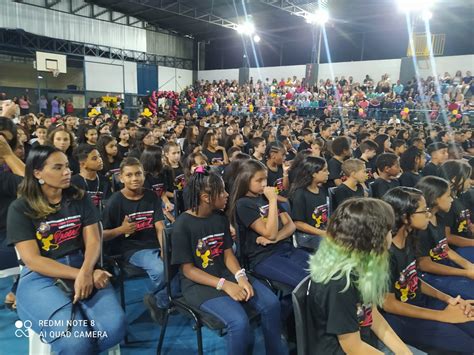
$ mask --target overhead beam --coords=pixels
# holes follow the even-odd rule
[[[301,7],[292,3],[292,2],[285,0],[259,0],[260,2],[272,7],[276,8],[294,15],[305,18],[309,15],[309,12],[304,9]]]
[[[128,0],[128,3],[136,5],[144,6],[148,8],[172,14],[208,23],[222,27],[235,30],[237,28],[238,24],[221,17],[215,15],[207,10],[201,10],[190,6],[179,1],[164,5],[162,1],[138,0]],[[154,22],[159,24],[159,18]]]

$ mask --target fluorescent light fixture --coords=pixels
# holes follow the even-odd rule
[[[434,14],[430,11],[428,10],[424,10],[422,14],[422,18],[424,21],[428,21],[432,19],[433,15]]]
[[[256,34],[253,38],[253,39],[255,43],[259,43],[261,39],[259,35]]]
[[[43,79],[43,76],[39,75],[38,74],[38,79]]]
[[[420,13],[424,11],[427,11],[434,6],[435,0],[397,0],[398,6],[401,11],[406,12],[416,12]]]
[[[316,13],[311,13],[307,14],[306,18],[306,22],[310,24],[312,24],[323,25],[329,21],[329,13],[326,9],[322,9],[315,12]]]
[[[237,32],[243,35],[247,35],[249,36],[255,33],[255,27],[253,23],[249,22],[244,22],[246,23],[241,24],[236,28]]]

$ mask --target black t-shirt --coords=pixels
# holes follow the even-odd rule
[[[291,196],[292,212],[293,221],[299,221],[304,222],[319,229],[325,230],[327,225],[328,215],[327,194],[324,188],[320,188],[318,195],[305,188],[300,188]]]
[[[57,259],[75,252],[84,249],[84,245],[82,232],[84,227],[91,225],[99,221],[99,215],[97,210],[93,205],[86,193],[83,198],[78,200],[63,197],[59,211],[42,219],[33,219],[25,213],[32,213],[29,205],[24,198],[20,198],[13,202],[8,210],[7,227],[7,239],[9,245],[28,240],[36,240],[40,251],[41,255],[53,259]]]
[[[150,174],[146,174],[144,185],[144,188],[152,191],[160,198],[162,197],[163,193],[165,193],[168,189],[166,184],[167,182],[166,176],[162,173],[155,176]]]
[[[358,184],[357,186],[357,190],[355,191],[351,189],[345,184],[344,183],[335,188],[334,193],[334,197],[332,209],[334,211],[341,203],[347,199],[354,197],[364,197],[364,189],[362,185]]]
[[[109,180],[99,174],[95,180],[90,180],[85,178],[78,173],[71,178],[71,183],[76,186],[85,191],[90,197],[92,202],[97,208],[101,207],[102,202],[108,198],[110,194]]]
[[[214,165],[224,163],[224,156],[222,151],[221,150],[215,151],[217,152],[212,152],[207,149],[202,152],[207,158],[210,165]]]
[[[369,183],[374,181],[375,180],[374,173],[378,172],[377,171],[375,164],[375,158],[373,158],[367,161],[361,158],[360,158],[365,164],[368,178],[366,182],[366,184],[370,184]]]
[[[329,177],[328,175],[327,187],[332,187],[336,186],[334,180],[339,179],[341,179],[342,175],[342,162],[341,162],[337,159],[333,157],[333,158],[329,159],[328,163]]]
[[[117,155],[122,159],[128,156],[129,151],[130,147],[130,146],[125,147],[117,143],[118,153]]]
[[[400,186],[398,179],[395,179],[388,181],[381,178],[377,178],[371,185],[372,195],[372,197],[377,198],[382,198],[383,195],[388,191],[393,188]]]
[[[9,205],[17,198],[17,191],[18,185],[22,182],[23,178],[8,171],[2,171],[0,174],[0,233],[3,234],[6,230],[7,214]],[[2,241],[0,239],[0,244]]]
[[[182,167],[175,168],[171,168],[167,167],[163,171],[166,177],[167,181],[166,185],[168,190],[166,191],[172,192],[175,190],[183,190],[185,186],[185,178],[184,173]]]
[[[425,165],[426,166],[422,169],[422,173],[420,173],[424,176],[435,176],[442,177],[440,169],[440,167],[436,165],[431,162],[430,162]]]
[[[421,291],[421,282],[418,277],[415,254],[413,248],[409,245],[407,240],[407,244],[404,249],[400,249],[392,243],[389,251],[390,253],[390,292],[395,294],[395,296],[399,301],[417,305],[421,305],[425,303],[425,296]]]
[[[287,242],[287,239],[274,244],[270,244],[266,246],[259,245],[255,242],[259,234],[250,227],[256,220],[260,218],[264,220],[268,217],[269,207],[268,201],[262,197],[242,197],[237,201],[236,212],[238,225],[242,227],[240,230],[239,238],[245,238],[245,250],[243,251],[249,259],[250,265],[252,268],[264,259],[272,254],[275,248],[278,243]]]
[[[470,209],[465,203],[465,199],[461,198],[455,198],[448,213],[444,214],[444,222],[446,226],[450,228],[451,232],[456,235],[467,238],[474,238],[474,235],[471,233],[470,226],[472,222],[471,219],[472,218]]]
[[[411,187],[415,187],[418,182],[421,178],[421,176],[410,171],[406,171],[408,172],[403,172],[399,178],[400,186]]]
[[[310,144],[303,140],[299,145],[298,148],[298,152],[309,149],[311,149],[311,144]]]
[[[274,171],[267,167],[267,182],[268,186],[274,186],[276,189],[277,194],[282,194],[285,190],[284,186],[283,185],[283,168],[282,166],[278,166],[277,171]]]
[[[441,220],[441,218],[437,217],[437,226],[433,225],[430,221],[426,230],[422,230],[418,231],[418,235],[417,240],[418,243],[416,251],[417,253],[417,257],[422,257],[429,256],[434,261],[439,261],[448,258],[448,245],[447,240],[445,234],[445,224]]]
[[[160,248],[155,227],[155,223],[164,220],[161,198],[160,200],[152,190],[144,190],[144,194],[142,198],[138,200],[129,200],[123,195],[121,191],[115,192],[108,200],[104,211],[103,218],[104,230],[113,229],[121,226],[126,215],[132,222],[136,222],[136,231],[130,235],[121,235],[109,242],[112,249],[112,253],[123,255],[126,260],[134,253],[139,250],[148,249],[155,249]]]
[[[213,276],[235,282],[234,276],[227,268],[224,261],[224,251],[232,247],[232,239],[230,235],[230,227],[228,219],[222,213],[216,212],[206,218],[199,218],[185,212],[178,216],[174,224],[172,238],[172,264],[180,265],[187,263],[191,263],[197,268]],[[194,306],[199,307],[204,302],[212,298],[221,297],[226,295],[224,291],[219,291],[214,288],[196,283],[182,275],[181,280],[181,287],[183,295],[188,302]]]
[[[346,277],[335,280],[331,280],[326,284],[316,283],[312,281],[309,291],[307,312],[309,320],[314,327],[307,330],[310,336],[311,348],[311,354],[345,354],[340,345],[337,336],[360,331],[361,339],[372,346],[377,347],[377,339],[370,329],[372,322],[372,309],[371,305],[364,305],[354,282],[352,280],[347,291],[341,292],[346,286]]]

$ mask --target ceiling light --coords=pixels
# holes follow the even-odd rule
[[[261,39],[259,35],[256,34],[253,38],[253,39],[255,43],[259,43]]]

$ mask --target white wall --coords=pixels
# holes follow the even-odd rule
[[[468,69],[472,73],[474,70],[474,55],[463,55],[461,56],[457,56],[435,57],[434,60],[435,69],[433,70],[431,61],[423,59],[424,60],[418,60],[418,66],[421,77],[433,76],[433,73],[440,75],[444,75],[445,72],[448,72],[453,78],[456,71],[461,69],[463,77]]]
[[[191,70],[172,68],[173,67],[158,66],[158,85],[160,91],[182,91],[188,86],[192,85],[193,81],[193,71]]]
[[[209,70],[199,71],[198,74],[198,80],[203,80],[211,82],[215,80],[217,81],[222,80],[227,80],[231,81],[236,80],[238,81],[239,77],[239,69],[224,69],[220,70]]]
[[[85,86],[87,91],[97,91],[115,93],[128,93],[137,94],[137,65],[133,62],[126,62],[104,58],[85,56],[85,75],[86,81]]]
[[[271,80],[275,78],[279,81],[283,78],[286,80],[287,78],[295,76],[300,79],[305,76],[306,65],[296,65],[294,66],[280,66],[270,67],[250,68],[249,77],[253,77],[254,81],[255,82],[259,80],[264,81],[267,77]]]
[[[332,69],[334,77],[338,77],[345,76],[346,80],[349,76],[353,76],[354,82],[362,82],[367,74],[369,74],[371,78],[377,82],[381,79],[381,76],[387,73],[392,82],[396,82],[400,76],[401,59],[391,59],[389,60],[361,61],[357,62],[346,62],[332,63]],[[320,65],[318,78],[324,80],[333,78],[331,74],[331,64],[325,63]]]

